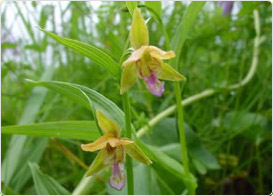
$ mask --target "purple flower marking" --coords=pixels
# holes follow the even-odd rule
[[[145,77],[144,80],[145,78],[145,83],[147,88],[150,92],[156,96],[158,96],[158,97],[162,96],[162,95],[164,91],[164,82],[160,82],[157,78],[155,74],[152,73],[149,77]]]
[[[124,163],[113,163],[112,168],[112,177],[111,175],[110,180],[109,182],[112,188],[113,188],[119,191],[122,190],[125,185],[126,181],[124,170]]]
[[[232,1],[220,1],[219,0],[218,5],[223,7],[223,15],[227,15],[231,13],[233,6],[234,2]]]

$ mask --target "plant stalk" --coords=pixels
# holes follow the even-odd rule
[[[131,139],[131,117],[130,106],[130,102],[129,97],[127,93],[125,93],[122,95],[124,111],[125,115],[125,119],[126,127],[125,136],[130,139]],[[130,195],[134,195],[134,186],[133,169],[133,165],[131,157],[130,158],[127,154],[126,156],[126,164],[127,182],[127,194]]]
[[[175,92],[176,98],[177,112],[178,114],[177,119],[179,134],[180,143],[182,155],[182,162],[184,167],[185,175],[189,176],[190,179],[190,173],[188,161],[188,155],[186,143],[185,129],[184,126],[184,116],[182,102],[181,90],[179,81],[176,81],[175,84]],[[193,188],[187,190],[190,195],[194,195],[195,193],[195,189]]]

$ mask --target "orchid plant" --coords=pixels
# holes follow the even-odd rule
[[[39,143],[40,147],[29,153],[29,146],[32,142],[24,137],[17,137],[12,138],[6,158],[3,164],[4,178],[3,183],[7,190],[11,184],[12,189],[18,181],[23,184],[28,182],[26,167],[30,167],[37,194],[44,195],[69,195],[88,195],[93,187],[99,189],[94,182],[109,180],[110,188],[107,193],[112,194],[116,190],[121,191],[127,185],[127,194],[132,195],[139,192],[134,191],[134,180],[142,177],[142,173],[134,178],[134,169],[139,168],[133,166],[133,159],[141,164],[150,165],[144,167],[144,173],[152,173],[154,169],[160,175],[154,181],[168,182],[162,189],[168,189],[169,184],[176,186],[172,182],[174,178],[184,182],[178,186],[182,189],[174,192],[169,188],[168,194],[178,193],[194,195],[197,187],[197,180],[191,171],[194,167],[202,176],[207,169],[219,169],[218,161],[204,146],[193,131],[186,137],[184,120],[183,107],[199,100],[219,93],[219,89],[209,89],[182,100],[181,82],[185,82],[187,78],[177,71],[181,63],[181,53],[183,45],[195,21],[205,2],[192,2],[187,8],[170,42],[166,28],[163,23],[161,16],[161,3],[158,2],[149,7],[149,3],[137,7],[137,2],[129,1],[125,3],[132,18],[129,35],[119,62],[112,58],[108,53],[94,45],[63,37],[39,28],[43,32],[65,46],[90,59],[95,63],[105,68],[121,87],[116,91],[116,96],[121,95],[123,110],[112,101],[95,90],[78,84],[56,81],[51,81],[52,73],[48,68],[40,81],[25,80],[35,85],[45,87],[67,96],[82,105],[93,113],[93,120],[82,121],[37,123],[26,125],[35,122],[35,118],[29,121],[28,113],[32,114],[29,109],[35,104],[35,116],[38,112],[42,101],[33,102],[32,96],[29,100],[21,121],[21,125],[3,127],[2,134],[19,134],[44,137],[68,138],[91,141],[76,147],[86,152],[86,156],[98,151],[97,155],[89,166],[67,149],[56,141],[52,139],[59,146],[61,151],[73,161],[87,171],[72,193],[60,185],[57,181],[41,172],[37,164],[29,163],[29,160],[39,162],[33,159],[35,153],[42,153],[46,147],[47,138],[40,138]],[[159,103],[164,92],[164,81],[172,81],[175,86],[173,93],[176,99],[176,104],[159,110],[160,114],[155,114],[149,122],[142,123],[139,127],[134,127],[131,118],[132,110],[136,116],[138,112],[130,106],[130,90],[139,78],[143,81],[148,91],[152,93]],[[181,154],[177,158],[172,157],[174,151],[169,147],[170,155],[162,149],[147,144],[139,139],[162,120],[176,112],[177,116],[172,125],[178,123],[172,131],[167,125],[167,134],[171,131],[176,132],[177,127],[180,143],[175,142],[181,149]],[[254,42],[253,58],[250,69],[246,77],[237,83],[227,86],[225,90],[234,90],[245,86],[251,79],[256,71],[258,62],[259,46],[262,42],[258,10],[254,12],[255,29],[256,35]],[[161,28],[165,43],[165,51],[149,43],[149,32],[144,18],[139,7],[149,10],[156,21]],[[223,15],[228,15],[232,9],[233,2],[218,3],[223,7]],[[39,95],[41,100],[45,99],[45,91],[34,89],[32,95]],[[170,178],[160,179],[166,172],[170,173]],[[21,154],[28,154],[27,158],[21,158]],[[131,51],[130,57],[126,57],[127,51]],[[191,155],[189,160],[187,148],[189,148]],[[149,177],[143,184],[153,179]],[[156,139],[152,136],[152,145]],[[24,152],[22,146],[28,147]],[[156,170],[166,170],[161,173]],[[204,157],[199,156],[201,151]],[[17,172],[21,174],[18,179]],[[174,59],[167,63],[168,59]],[[137,132],[134,128],[140,128]],[[162,135],[158,133],[160,140]],[[164,137],[162,143],[166,143]],[[149,187],[154,185],[153,181]],[[186,144],[186,139],[190,141]],[[18,160],[23,160],[22,164]]]

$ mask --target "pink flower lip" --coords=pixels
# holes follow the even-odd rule
[[[165,89],[164,88],[164,82],[160,82],[157,78],[155,74],[152,73],[149,77],[145,77],[144,80],[145,78],[145,83],[148,90],[154,95],[158,97],[161,97]]]
[[[126,181],[124,170],[124,163],[113,163],[112,168],[112,176],[110,178],[109,183],[111,187],[119,191],[121,191],[125,185]]]

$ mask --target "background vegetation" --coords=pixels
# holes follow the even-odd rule
[[[272,7],[270,2],[235,2],[231,15],[223,15],[221,7],[215,2],[207,2],[200,13],[184,45],[180,61],[184,69],[178,70],[187,77],[188,81],[183,87],[183,97],[187,98],[208,88],[222,89],[216,94],[187,106],[184,111],[188,149],[190,154],[191,170],[198,180],[197,194],[269,194],[272,189],[272,41]],[[101,66],[61,45],[35,27],[39,26],[63,36],[93,44],[105,50],[117,61],[121,56],[128,36],[131,17],[123,2],[5,2],[1,6],[1,45],[2,49],[1,82],[1,121],[2,131],[4,126],[56,121],[68,121],[93,120],[90,110],[62,95],[41,87],[34,87],[25,81],[26,78],[34,80],[52,80],[68,82],[84,85],[99,92],[122,108],[122,102],[119,92],[119,85]],[[57,182],[61,193],[66,194],[73,192],[81,180],[86,168],[95,157],[95,153],[85,153],[80,148],[81,140],[25,136],[17,136],[1,133],[1,150],[2,170],[1,174],[2,192],[9,194],[41,194],[36,190]],[[142,82],[138,81],[130,93],[133,123],[137,130],[144,126],[154,116],[175,103],[173,84],[166,81],[166,91],[162,97],[158,98],[149,93]],[[181,179],[167,172],[165,168],[158,165],[150,167],[135,163],[135,194],[182,194],[184,189]],[[179,143],[174,113],[148,131],[142,138],[145,143],[153,145],[155,149],[180,162]],[[255,34],[253,14],[254,9],[259,10],[262,42],[260,48],[258,67],[251,82],[242,88],[230,91],[223,88],[241,80],[247,73],[251,64]],[[188,6],[186,2],[162,2],[162,17],[169,37],[172,37]],[[162,30],[141,1],[142,9],[145,19],[149,18],[150,44],[164,48],[165,44]],[[98,176],[88,190],[88,194],[120,194],[109,187],[102,176]],[[71,158],[72,154],[78,158]],[[35,163],[39,164],[40,170]]]

